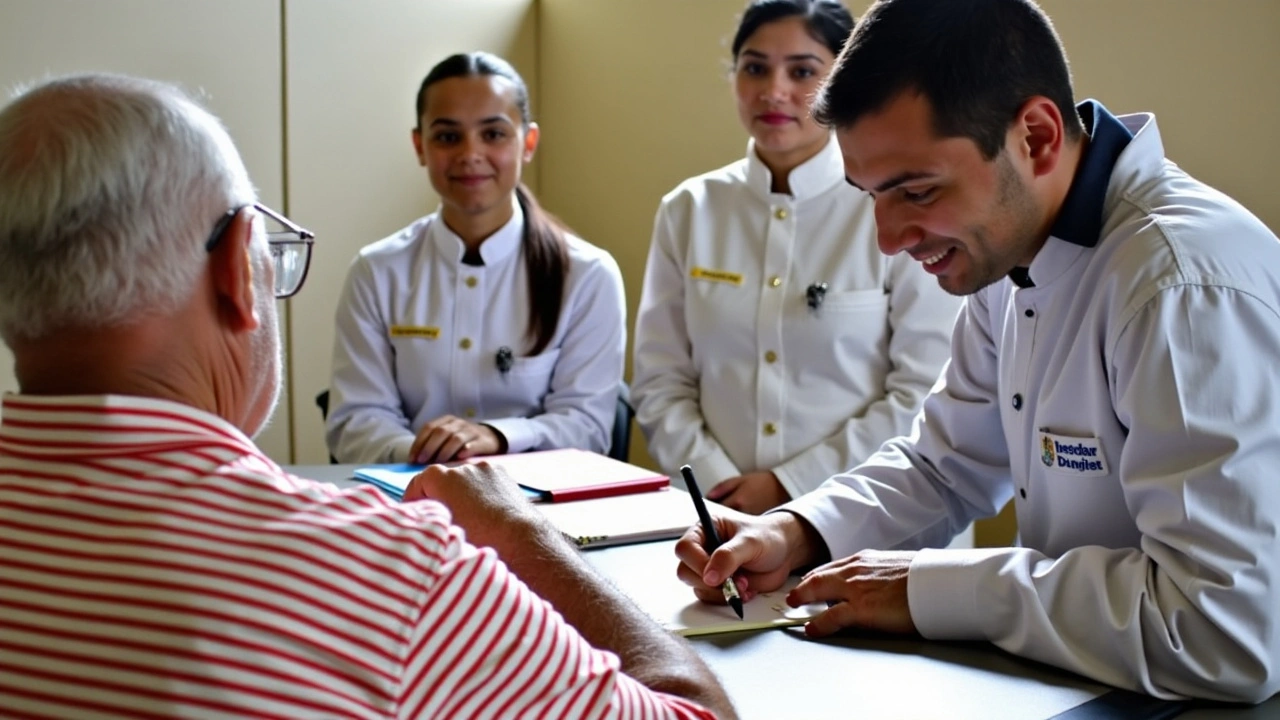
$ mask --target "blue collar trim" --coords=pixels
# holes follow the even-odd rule
[[[1115,163],[1133,137],[1133,133],[1100,103],[1095,100],[1084,100],[1076,108],[1090,139],[1073,182],[1051,231],[1052,236],[1083,247],[1096,247],[1101,235],[1106,194]]]

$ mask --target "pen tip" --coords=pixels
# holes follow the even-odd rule
[[[738,597],[729,598],[729,603],[739,618],[744,620],[743,600]]]

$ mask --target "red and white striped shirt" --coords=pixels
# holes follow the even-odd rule
[[[712,717],[689,701],[650,691],[619,671],[616,655],[594,649],[550,607],[507,570],[491,549],[470,546],[438,503],[395,504],[371,487],[343,489],[290,476],[266,457],[238,430],[218,417],[172,402],[121,396],[43,397],[8,395],[0,412],[0,715],[57,718],[120,717],[548,717],[601,718]]]

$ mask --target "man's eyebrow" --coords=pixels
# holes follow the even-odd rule
[[[883,193],[905,183],[910,181],[934,177],[933,173],[921,171],[906,171],[876,186],[872,192]]]
[[[865,192],[864,188],[863,188],[846,175],[845,177],[845,182],[849,185],[861,191]]]

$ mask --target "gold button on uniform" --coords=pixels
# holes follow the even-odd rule
[[[779,220],[785,220],[788,216],[788,211],[783,208],[779,208],[775,210],[775,217]]]
[[[771,436],[776,434],[777,428],[775,424],[770,422],[764,424],[763,429],[763,433],[767,436]]]
[[[474,418],[476,415],[476,410],[473,408],[466,408],[464,411],[464,416],[468,418]]]
[[[780,286],[782,281],[781,281],[780,277],[775,275],[770,278],[768,282],[769,286],[773,288],[776,288]]]
[[[777,361],[778,357],[775,351],[770,350],[764,354],[764,358],[767,363],[773,363]]]
[[[470,276],[465,279],[465,283],[467,287],[472,288],[476,287],[478,283],[477,277]]]
[[[468,338],[462,338],[459,343],[459,347],[464,350],[471,349],[472,341]]]

